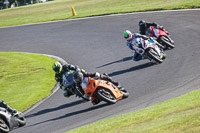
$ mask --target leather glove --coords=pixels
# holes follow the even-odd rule
[[[100,73],[96,72],[95,75],[94,79],[99,79],[100,77]]]

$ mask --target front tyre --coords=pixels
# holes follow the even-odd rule
[[[109,90],[102,88],[103,89],[98,89],[97,92],[97,97],[101,99],[101,100],[106,102],[110,104],[112,104],[116,103],[117,100],[116,99],[110,92]]]
[[[123,98],[122,96],[123,99],[128,98],[129,94],[124,88],[123,90],[119,90],[123,93]]]
[[[169,48],[172,49],[175,47],[174,43],[171,42],[167,37],[164,36],[160,37],[160,39],[161,43],[169,49]]]
[[[162,63],[163,61],[158,54],[154,49],[150,48],[150,49],[146,51],[147,54],[150,58],[159,63]]]
[[[8,133],[10,130],[9,126],[7,125],[4,119],[0,117],[0,132],[3,133]]]
[[[19,117],[16,118],[19,124],[19,127],[21,127],[25,125],[26,125],[26,120],[21,112],[19,112]]]

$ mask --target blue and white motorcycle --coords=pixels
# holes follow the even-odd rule
[[[136,40],[139,45],[140,43],[140,47],[136,45],[133,46],[137,53],[143,56],[143,57],[148,59],[154,63],[162,63],[165,58],[166,58],[166,54],[164,52],[162,48],[158,47],[157,42],[158,44],[158,42],[152,39],[145,40],[141,38],[137,38]]]

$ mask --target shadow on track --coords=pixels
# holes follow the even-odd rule
[[[23,127],[26,128],[38,125],[48,122],[54,121],[66,118],[72,116],[87,112],[95,110],[99,108],[105,107],[106,106],[110,104],[106,103],[103,103],[105,104],[101,104],[97,106],[93,106],[89,108],[77,111],[66,114],[65,115],[50,119],[45,121],[39,122],[29,126]]]
[[[54,108],[50,108],[39,111],[36,113],[25,116],[25,118],[35,117],[36,116],[44,114],[55,111],[70,107],[75,106],[82,103],[87,102],[83,100],[78,100],[76,101],[62,105]]]
[[[96,67],[97,68],[105,67],[106,66],[116,63],[124,62],[127,61],[132,60],[132,57],[127,57],[123,58],[123,59],[112,62],[106,64]]]
[[[153,66],[154,65],[156,65],[150,62],[143,64],[129,68],[129,69],[122,70],[113,72],[107,75],[112,76],[114,76],[122,74],[129,72],[130,72],[142,69]]]

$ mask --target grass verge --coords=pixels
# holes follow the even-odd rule
[[[111,118],[99,121],[95,123],[75,129],[68,132],[66,133],[123,133],[199,133],[200,131],[200,90],[195,90],[197,91],[194,91],[174,99],[169,100],[159,104],[151,106],[147,108],[134,112],[121,115]]]
[[[198,0],[125,0],[127,1],[119,0],[54,0],[56,1],[51,1],[49,2],[31,5],[4,10],[0,10],[0,27],[11,26],[17,25],[34,23],[50,21],[68,19],[83,17],[89,16],[100,15],[120,13],[131,12],[146,11],[159,10],[178,9],[195,8],[199,8],[200,6],[200,1]],[[72,16],[72,11],[70,7],[75,6],[75,11],[76,9],[77,16]]]
[[[49,56],[34,54],[26,53],[4,52],[0,52],[0,86],[1,84],[0,91],[0,100],[2,99],[12,107],[15,108],[20,111],[24,111],[32,105],[49,95],[50,95],[51,91],[56,83],[54,78],[54,74],[51,67],[53,63],[55,60],[48,57]]]

